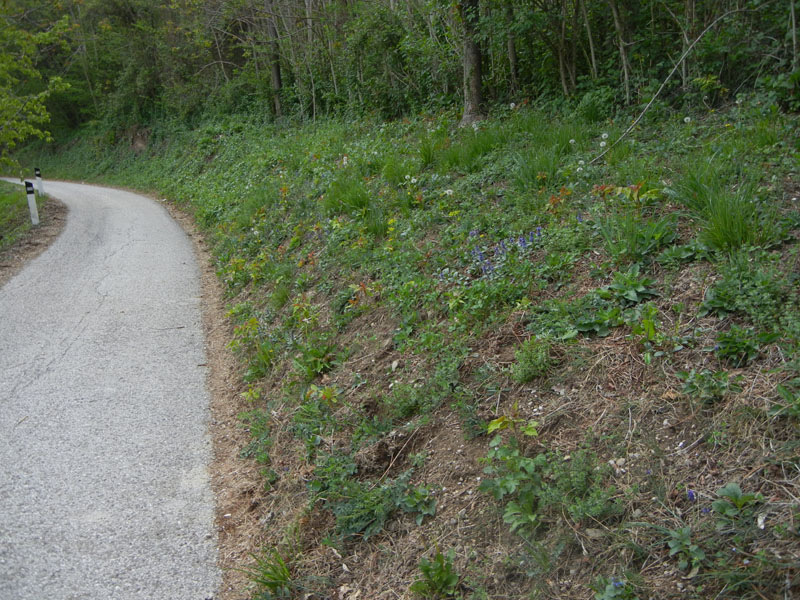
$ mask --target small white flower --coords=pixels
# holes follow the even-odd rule
[[[417,179],[415,178],[411,178],[410,182],[412,183],[410,184],[415,184],[417,183]]]
[[[601,141],[600,143],[600,147],[602,148],[606,146],[606,142],[605,141]]]
[[[578,163],[579,165],[583,166],[585,163],[585,161],[583,160],[579,160]]]
[[[608,133],[603,133],[601,136],[602,139],[604,140],[608,138]]]
[[[344,155],[342,160],[342,164],[343,166],[347,166],[348,163],[348,159],[347,155]]]
[[[683,119],[684,123],[686,123],[687,124],[691,122],[691,118],[688,116],[687,116]]]
[[[582,167],[578,167],[577,170],[578,173],[580,173],[584,170],[583,169]]]
[[[513,110],[516,108],[516,104],[513,102],[511,103],[510,104],[510,109]]]
[[[479,130],[479,126],[477,122],[473,122],[472,125],[473,130],[476,132]]]
[[[444,192],[444,194],[448,196],[452,196],[454,192],[453,191],[452,189],[446,189]]]
[[[409,175],[405,175],[405,180],[407,181],[411,179],[411,176]]]
[[[574,139],[570,139],[569,142],[569,144],[574,145],[576,142],[576,140]]]

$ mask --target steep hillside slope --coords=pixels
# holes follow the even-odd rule
[[[753,99],[719,112],[680,116],[664,110],[620,140],[627,123],[592,122],[576,115],[513,107],[472,129],[458,131],[453,114],[386,123],[324,122],[282,129],[231,119],[191,131],[153,131],[144,151],[85,134],[54,154],[35,156],[49,175],[91,179],[155,190],[191,211],[214,245],[219,274],[227,290],[236,334],[230,345],[242,361],[242,393],[250,408],[241,418],[252,437],[241,458],[261,465],[263,484],[249,490],[229,523],[254,534],[253,597],[341,598],[790,598],[800,584],[798,429],[800,400],[797,234],[800,226],[797,120]]]

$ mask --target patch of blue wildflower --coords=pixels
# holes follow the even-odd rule
[[[596,592],[594,596],[595,600],[638,600],[638,597],[630,583],[617,577],[599,577],[595,583],[590,587]]]

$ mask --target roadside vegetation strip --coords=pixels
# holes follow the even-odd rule
[[[0,182],[0,252],[12,245],[26,232],[32,227],[24,188],[7,182]]]
[[[32,227],[24,187],[0,181],[0,236],[0,287],[22,269],[24,265],[49,247],[62,230],[66,222],[67,209],[63,203],[50,197],[37,201],[41,222],[37,227]]]
[[[241,417],[251,436],[240,456],[259,465],[263,484],[242,494],[248,508],[234,517],[259,525],[257,557],[249,567],[256,597],[376,597],[387,590],[424,597],[562,597],[566,598],[781,597],[799,586],[797,435],[800,415],[800,312],[797,277],[800,179],[796,116],[785,115],[757,94],[721,111],[684,114],[662,107],[595,165],[590,160],[622,134],[624,114],[611,121],[601,105],[572,111],[510,107],[473,129],[458,129],[454,113],[387,123],[322,121],[311,127],[247,127],[222,119],[181,134],[150,157],[119,145],[103,164],[93,159],[98,149],[88,137],[73,140],[69,152],[48,157],[47,171],[158,190],[191,211],[211,241],[235,328],[230,348],[242,359],[242,395],[251,407]]]

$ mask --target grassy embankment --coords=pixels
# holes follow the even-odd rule
[[[0,181],[0,251],[12,246],[15,242],[31,228],[30,214],[24,187],[6,182]],[[41,212],[42,201],[37,196],[37,204]]]
[[[251,411],[242,417],[253,437],[241,456],[263,465],[264,488],[254,504],[265,522],[256,596],[486,598],[779,598],[800,587],[800,442],[800,319],[798,289],[799,174],[796,119],[746,102],[716,114],[654,114],[595,165],[589,161],[619,137],[623,123],[593,122],[590,115],[553,115],[527,109],[505,112],[473,130],[458,131],[452,115],[383,124],[330,122],[289,129],[219,122],[191,132],[154,133],[144,153],[84,135],[58,154],[37,157],[48,176],[80,178],[156,190],[191,210],[212,241],[236,326],[232,347],[241,357]]]

